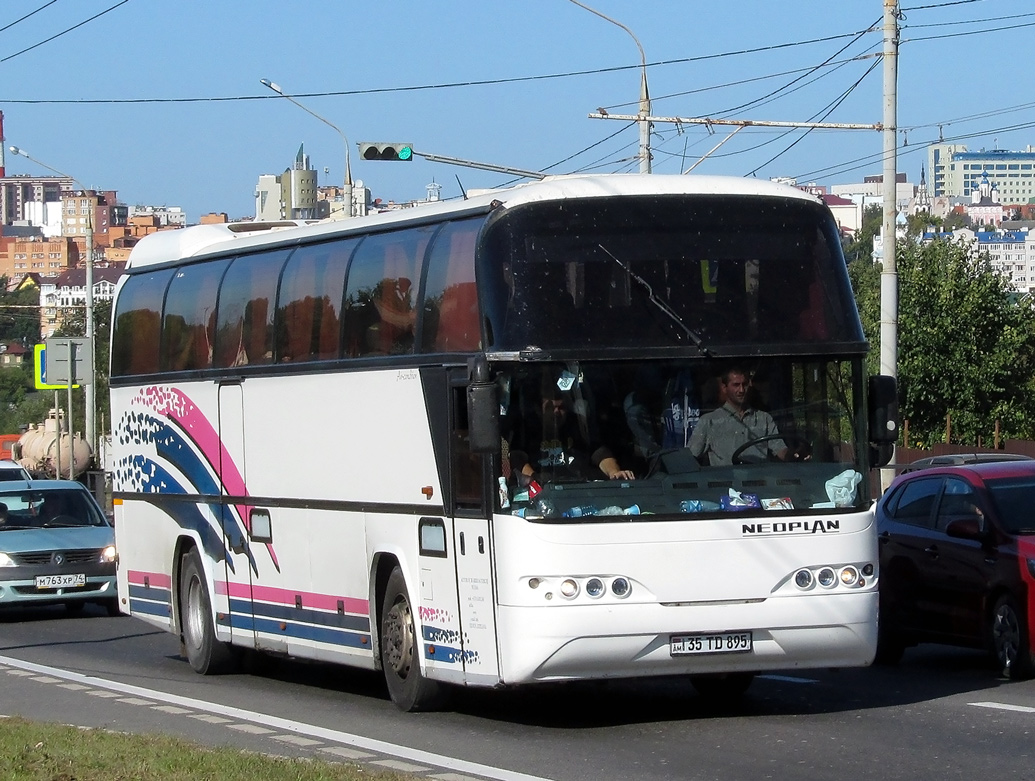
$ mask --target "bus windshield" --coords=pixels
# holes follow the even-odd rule
[[[557,523],[586,517],[740,512],[748,515],[829,512],[831,508],[863,508],[868,501],[868,488],[862,479],[865,457],[859,408],[859,361],[771,358],[735,363],[705,360],[575,361],[500,366],[504,450],[502,460],[508,491],[501,491],[501,511]]]
[[[480,271],[489,297],[487,312],[492,350],[678,347],[695,347],[704,352],[752,349],[757,345],[793,352],[815,351],[817,344],[864,345],[835,227],[824,207],[807,200],[708,194],[591,198],[527,204],[504,212],[486,227]]]

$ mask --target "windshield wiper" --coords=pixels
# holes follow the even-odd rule
[[[598,247],[611,258],[633,279],[646,290],[650,302],[660,311],[676,323],[703,355],[707,357],[712,357],[712,353],[704,344],[702,339],[697,333],[687,326],[682,319],[665,300],[656,295],[648,282],[634,272],[605,247],[598,243]]]

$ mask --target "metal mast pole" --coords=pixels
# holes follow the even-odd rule
[[[635,35],[627,26],[586,5],[578,0],[569,0],[574,4],[621,28],[632,37],[639,51],[641,59],[641,79],[638,117],[640,142],[639,147],[639,172],[648,174],[652,172],[650,145],[650,135],[652,124],[649,118],[651,114],[651,106],[647,81],[646,61],[644,49]]]
[[[884,7],[883,96],[883,245],[880,287],[880,373],[897,378],[898,296],[898,281],[896,265],[897,167],[897,61],[899,38],[898,22],[899,14],[898,0],[883,0]]]
[[[353,200],[353,182],[351,173],[349,144],[346,135],[342,130],[325,118],[310,109],[289,95],[285,94],[279,85],[267,79],[260,79],[260,83],[272,90],[333,129],[340,135],[344,144],[345,158],[345,171],[343,193],[346,216],[351,218],[355,216]]]

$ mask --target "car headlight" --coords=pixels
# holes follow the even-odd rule
[[[117,561],[117,553],[115,545],[109,545],[102,550],[101,555],[101,563],[111,563]]]
[[[0,552],[0,567],[5,567],[16,566],[15,562],[11,558],[7,553]]]

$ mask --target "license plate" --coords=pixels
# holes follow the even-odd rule
[[[752,632],[740,632],[685,635],[675,635],[670,637],[670,654],[674,656],[704,654],[733,653],[751,652],[753,641]]]
[[[86,581],[85,574],[80,573],[78,574],[44,575],[35,577],[35,588],[44,589],[74,587],[80,587],[85,585]]]

